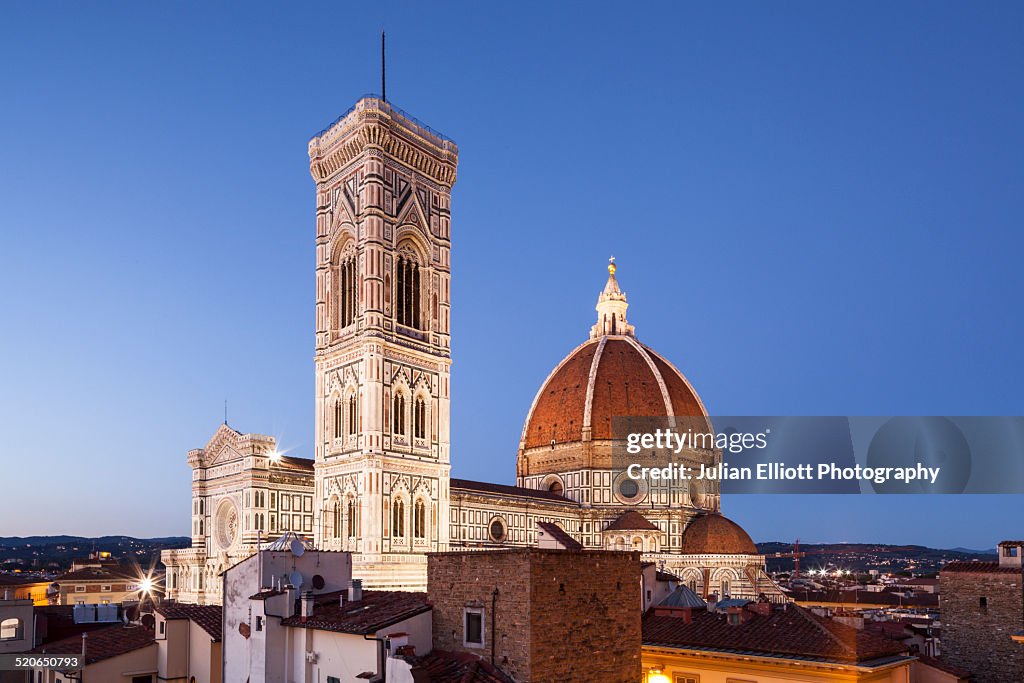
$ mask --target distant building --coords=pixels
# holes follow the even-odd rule
[[[100,565],[73,566],[72,570],[54,579],[55,591],[49,595],[50,600],[62,605],[109,604],[117,605],[127,602],[138,602],[147,590],[154,589],[159,582],[152,579],[148,580],[153,584],[147,589],[146,578],[139,569],[113,563]]]
[[[909,683],[912,658],[903,644],[880,638],[813,613],[796,605],[774,605],[766,601],[725,600],[707,605],[683,585],[686,595],[675,594],[645,614],[643,621],[643,666],[646,683],[738,683],[800,680],[808,682],[859,681]]]
[[[998,562],[952,562],[943,567],[940,578],[943,659],[972,672],[979,683],[1014,681],[1024,681],[1024,649],[1012,639],[1024,628],[1024,566],[1022,560],[1024,541],[1004,541],[998,545]]]

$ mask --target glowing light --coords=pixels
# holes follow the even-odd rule
[[[141,579],[139,583],[140,592],[145,593],[150,593],[154,587],[154,580],[150,577],[146,576]]]
[[[275,449],[269,452],[268,456],[272,462],[279,462],[283,454],[279,451]]]
[[[671,683],[671,680],[665,675],[659,672],[652,671],[647,678],[647,683]]]

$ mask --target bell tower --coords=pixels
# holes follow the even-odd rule
[[[316,185],[316,323],[315,528],[317,547],[354,552],[354,574],[371,587],[425,588],[426,552],[446,550],[449,542],[450,300],[450,192],[456,178],[458,151],[456,144],[377,96],[366,96],[309,143],[310,170]]]

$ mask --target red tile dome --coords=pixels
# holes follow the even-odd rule
[[[758,551],[750,536],[739,525],[718,513],[712,513],[695,517],[685,529],[680,552],[684,554],[738,554],[757,555]]]
[[[522,437],[522,448],[527,449],[583,441],[588,430],[590,440],[607,440],[612,438],[612,418],[619,416],[686,416],[707,417],[698,395],[680,372],[655,352],[629,336],[603,336],[588,341],[575,349],[560,363],[544,382],[527,417]]]

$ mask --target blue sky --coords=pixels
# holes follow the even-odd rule
[[[540,383],[558,360],[585,337],[609,253],[616,255],[639,337],[678,364],[714,414],[1022,414],[1022,245],[1024,7],[1015,3],[742,3],[707,5],[422,3],[285,5],[170,3],[5,5],[0,11],[0,321],[0,405],[5,506],[0,535],[51,533],[162,535],[188,533],[188,449],[203,445],[220,421],[226,397],[232,426],[275,435],[296,454],[311,457],[313,420],[313,192],[305,143],[362,94],[379,89],[379,29],[389,32],[388,98],[460,143],[461,159],[453,206],[453,459],[455,476],[511,482],[521,422]],[[980,547],[1020,534],[1021,497],[735,497],[723,505],[758,540],[873,541]]]

